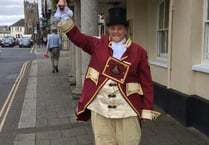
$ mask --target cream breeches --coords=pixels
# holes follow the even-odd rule
[[[107,118],[102,116],[98,114],[93,111],[91,111],[91,121],[94,134],[95,142],[96,145],[139,145],[141,137],[141,131],[140,124],[138,118],[139,117],[133,117],[117,119]]]

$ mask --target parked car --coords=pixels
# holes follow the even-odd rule
[[[31,47],[32,45],[32,43],[30,37],[21,37],[19,40],[19,45],[20,49],[22,47]]]
[[[5,36],[2,40],[1,44],[2,46],[3,47],[7,47],[5,46],[11,47],[15,46],[15,38],[11,36]]]
[[[31,43],[33,46],[33,42],[32,35],[30,34],[26,34],[21,37],[26,37],[30,38]]]

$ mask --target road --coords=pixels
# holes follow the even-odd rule
[[[11,48],[8,47],[4,48],[0,48],[1,52],[0,61],[0,108],[2,108],[2,104],[6,98],[11,88],[11,87],[16,79],[24,62],[32,60],[35,58],[35,55],[30,53],[30,48]]]
[[[7,113],[7,109],[11,109],[9,106],[11,102],[18,104],[14,107],[18,110],[17,108],[21,106],[21,98],[19,102],[19,103],[12,100],[12,93],[17,93],[15,89],[17,88],[20,82],[21,78],[20,73],[26,70],[27,65],[29,65],[31,61],[32,60],[36,59],[36,55],[32,53],[31,52],[31,48],[26,48],[12,47],[14,48],[6,47],[3,48],[0,48],[1,53],[0,58],[0,133],[4,128],[4,130],[10,130],[14,129],[17,124],[13,122],[16,122],[19,116],[19,115],[18,111],[12,111],[15,113],[11,115],[13,118],[9,118],[8,114]],[[8,132],[5,134],[4,133],[0,135],[1,140],[1,142],[3,137],[4,139],[4,135],[8,138],[8,137],[12,137],[11,136],[7,134]],[[8,117],[9,119],[9,124],[5,124],[5,121]],[[5,140],[9,141],[10,140],[6,139]]]

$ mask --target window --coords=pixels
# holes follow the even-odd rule
[[[205,0],[204,7],[204,37],[203,52],[203,63],[209,63],[209,0]]]
[[[204,0],[203,7],[203,40],[202,47],[203,45],[202,54],[202,60],[201,64],[197,64],[192,66],[192,70],[194,71],[206,73],[209,73],[209,0]]]
[[[158,51],[157,50],[158,54],[157,52],[158,57],[165,57],[165,58],[167,57],[168,49],[168,24],[169,18],[168,20],[169,12],[169,0],[160,0],[158,11],[158,21],[157,38],[157,45],[158,45],[157,47]]]

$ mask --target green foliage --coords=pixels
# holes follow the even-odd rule
[[[58,0],[52,0],[52,8],[55,9],[56,9],[56,5],[58,2]]]
[[[50,32],[49,28],[48,30],[47,28],[46,30],[44,30],[42,35],[44,36],[42,37],[47,37],[47,36]]]

